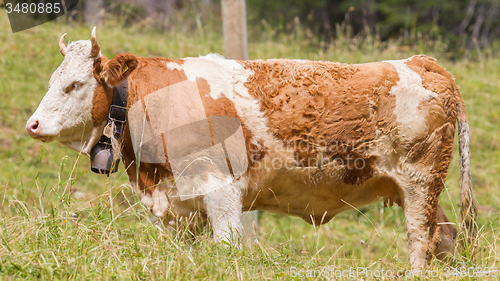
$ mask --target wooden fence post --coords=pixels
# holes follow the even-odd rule
[[[223,38],[224,36],[225,58],[232,59],[244,60],[248,59],[247,34],[246,9],[245,0],[221,0],[222,2]],[[242,222],[244,230],[245,242],[252,242],[256,238],[258,226],[258,211],[251,211],[243,214],[242,218]]]
[[[245,0],[222,0],[222,8],[223,30],[225,53],[226,58],[244,60],[248,59],[247,36],[246,11]]]

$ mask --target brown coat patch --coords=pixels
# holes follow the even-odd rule
[[[245,61],[245,66],[255,72],[245,85],[249,88],[250,94],[260,100],[265,115],[268,119],[268,126],[275,137],[294,147],[299,165],[313,166],[335,161],[344,163],[347,167],[344,182],[351,184],[360,184],[372,176],[376,156],[367,156],[367,151],[372,141],[376,138],[377,130],[387,133],[396,126],[393,112],[395,105],[395,97],[390,94],[390,89],[398,83],[399,76],[394,66],[387,63],[375,63],[352,65],[328,62],[302,62],[286,60],[270,60],[266,61]],[[356,159],[362,159],[365,166],[361,169],[354,166]],[[318,154],[321,149],[328,159],[321,159],[318,164]]]
[[[141,102],[145,110],[145,103],[144,98],[148,95],[162,88],[187,80],[186,76],[182,71],[174,70],[169,70],[164,64],[172,60],[158,58],[137,58],[137,65],[136,70],[132,74],[128,76],[129,86],[128,107],[132,106],[135,102]],[[168,177],[172,176],[172,170],[168,161],[168,155],[165,155],[167,162],[162,164],[140,163],[140,169],[139,174],[136,169],[136,160],[130,135],[129,127],[125,125],[125,132],[123,141],[124,145],[124,149],[123,153],[124,162],[128,169],[127,172],[130,178],[134,178],[138,177],[138,186],[141,190],[151,194],[160,181]],[[148,117],[146,112],[146,118]]]

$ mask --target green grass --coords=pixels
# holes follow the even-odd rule
[[[91,27],[60,22],[52,22],[12,35],[6,14],[0,12],[0,278],[8,280],[23,279],[62,280],[114,279],[119,280],[179,279],[258,280],[293,279],[293,270],[320,269],[324,266],[341,270],[366,266],[373,270],[405,270],[410,269],[403,212],[399,207],[384,208],[381,202],[361,209],[340,214],[327,224],[314,227],[297,218],[262,212],[259,229],[258,243],[236,250],[213,243],[207,230],[194,241],[185,239],[153,220],[130,189],[123,169],[107,178],[91,173],[89,159],[56,143],[43,144],[30,138],[24,129],[26,121],[35,109],[45,93],[50,76],[62,60],[57,43],[61,34],[67,31],[69,40],[89,39]],[[375,38],[363,41],[339,35],[334,44],[325,47],[299,25],[291,35],[281,34],[263,25],[261,34],[253,30],[249,47],[251,58],[291,58],[358,63],[388,59],[399,59],[423,52],[434,57],[454,75],[466,103],[471,131],[471,158],[474,188],[480,208],[479,223],[482,227],[478,250],[473,261],[467,251],[458,261],[469,267],[499,266],[500,254],[497,244],[500,238],[500,223],[498,219],[500,166],[500,88],[499,82],[500,58],[492,56],[493,50],[482,51],[481,56],[470,53],[465,57],[451,62],[443,44],[424,42],[415,46],[400,46],[399,42],[381,43]],[[162,56],[172,58],[203,55],[210,52],[223,53],[222,37],[217,22],[212,19],[193,26],[178,25],[162,33],[151,30],[146,23],[123,28],[118,19],[98,27],[97,34],[103,53],[109,57],[125,51],[144,56]],[[447,180],[447,189],[441,197],[441,204],[451,221],[459,222],[459,187],[458,148]],[[460,263],[442,263],[436,260],[430,266],[445,274],[447,266],[458,267]],[[70,190],[84,192],[80,197],[70,196]]]

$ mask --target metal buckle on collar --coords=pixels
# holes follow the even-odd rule
[[[115,123],[115,128],[113,132],[115,138],[118,139],[120,138],[123,132],[123,128],[126,121],[126,116],[127,108],[122,106],[115,105],[111,105],[110,110],[108,116],[108,123]]]
[[[110,110],[108,116],[109,119],[114,119],[121,122],[125,122],[125,119],[127,108],[123,106],[120,106],[112,104],[110,107]],[[117,116],[124,117],[123,120],[118,120],[111,116]]]

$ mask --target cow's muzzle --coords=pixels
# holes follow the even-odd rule
[[[54,136],[46,135],[41,132],[42,130],[40,122],[37,120],[28,120],[27,124],[26,125],[26,129],[31,137],[35,139],[39,140],[43,142],[49,142],[53,140],[54,140]]]

